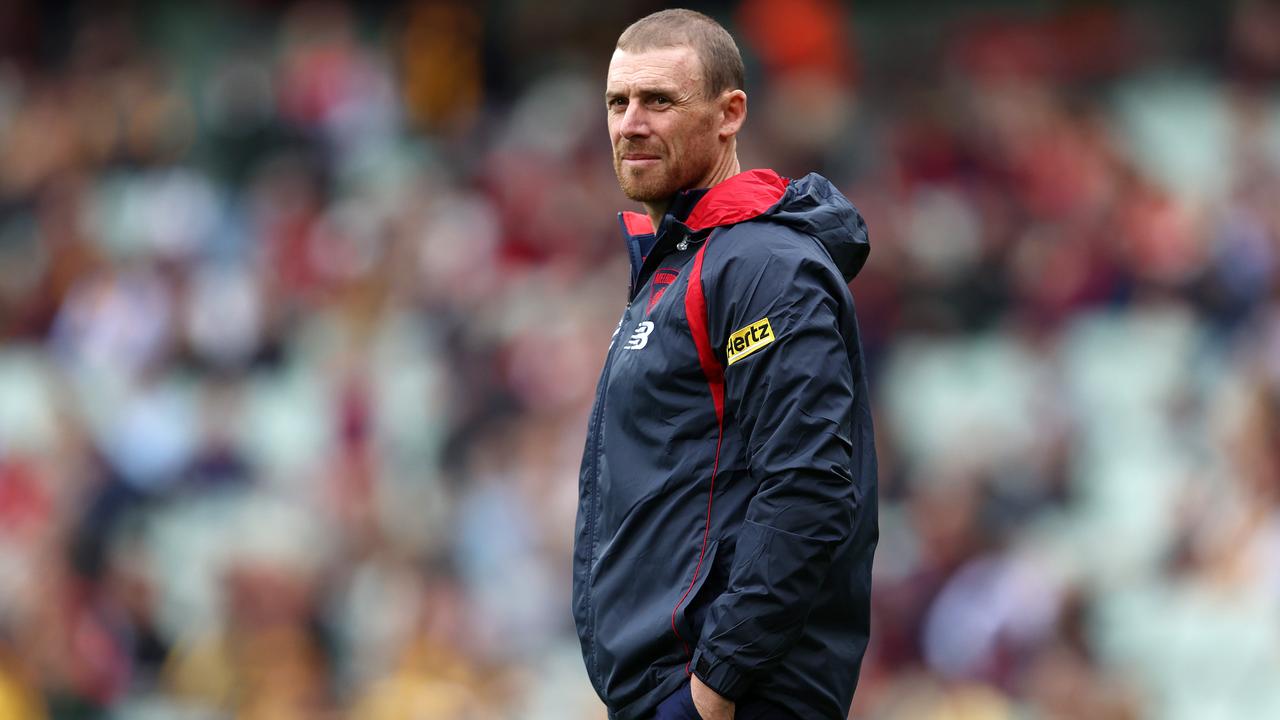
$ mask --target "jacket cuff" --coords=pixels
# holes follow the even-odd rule
[[[692,672],[705,684],[720,695],[737,703],[746,693],[749,686],[749,679],[744,673],[725,660],[718,658],[705,648],[700,646],[696,651],[690,663]]]

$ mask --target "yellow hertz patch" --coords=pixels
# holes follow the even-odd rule
[[[758,351],[774,341],[775,337],[768,319],[764,318],[733,333],[730,337],[726,347],[727,365],[731,365],[737,361]]]

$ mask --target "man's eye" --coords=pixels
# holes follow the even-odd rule
[[[659,105],[667,105],[671,103],[670,99],[666,96],[659,95],[652,98],[652,103]]]
[[[610,99],[606,104],[610,107],[621,107],[626,105],[626,98],[617,97]]]

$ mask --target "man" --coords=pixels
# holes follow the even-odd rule
[[[714,20],[688,10],[667,10],[637,21],[621,35],[609,66],[605,98],[616,173],[624,193],[648,211],[619,216],[632,262],[629,302],[614,336],[599,384],[582,463],[574,561],[574,612],[588,673],[614,720],[645,718],[833,718],[847,716],[869,634],[870,568],[877,536],[876,475],[871,419],[849,282],[868,256],[866,227],[857,212],[827,180],[815,174],[791,181],[768,170],[740,171],[735,138],[746,117],[742,59],[733,40]]]

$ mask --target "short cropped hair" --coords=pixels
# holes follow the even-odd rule
[[[629,53],[662,48],[686,46],[693,48],[703,67],[705,88],[709,97],[716,97],[726,90],[745,89],[745,68],[738,46],[725,28],[709,16],[687,9],[667,9],[649,15],[631,24],[619,37],[616,47]]]

